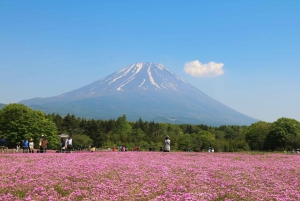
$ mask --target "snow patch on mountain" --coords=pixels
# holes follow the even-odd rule
[[[135,78],[136,77],[132,77],[132,78],[128,80],[128,81],[117,88],[118,91],[121,91],[123,86],[124,86]]]
[[[151,72],[150,68],[151,70],[151,66],[149,66],[147,72],[148,73],[150,82],[155,86],[160,89],[160,88],[155,82],[152,76]]]
[[[138,86],[139,88],[145,83],[145,79],[143,79],[143,82]]]
[[[90,89],[90,91],[94,91],[92,90],[98,86],[94,86],[94,87]]]
[[[163,70],[165,69],[163,68],[167,69],[161,64],[158,64],[156,65],[158,69]]]

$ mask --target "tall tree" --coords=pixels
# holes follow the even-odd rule
[[[76,134],[72,136],[73,142],[73,147],[76,149],[82,149],[86,148],[90,146],[92,146],[93,142],[93,141],[89,136],[85,135],[78,135]]]
[[[55,124],[51,120],[46,118],[44,113],[40,111],[36,111],[22,104],[9,104],[0,110],[0,130],[2,134],[7,139],[9,147],[15,147],[16,143],[18,143],[22,140],[26,138],[30,139],[30,138],[34,139],[35,144],[37,144],[42,134],[45,135],[49,142],[49,148],[56,148],[60,139],[57,136],[57,128]]]
[[[63,122],[62,125],[64,130],[65,128],[65,131],[69,134],[77,134],[82,133],[80,129],[79,124],[80,121],[73,115],[68,114],[63,118]]]
[[[265,142],[266,138],[270,131],[271,125],[273,124],[261,121],[260,121],[255,123],[254,123],[249,126],[246,131],[246,135],[245,138],[247,142],[251,149],[252,150],[263,150],[265,147]]]
[[[215,141],[215,136],[211,133],[208,131],[201,131],[197,133],[199,134],[197,135],[199,135],[202,142],[201,150],[202,149],[207,149],[213,145]]]
[[[272,126],[270,133],[267,135],[266,140],[266,148],[273,150],[280,150],[291,149],[296,148],[296,140],[300,134],[300,122],[294,119],[286,118],[282,117],[273,123]]]
[[[114,132],[118,134],[131,132],[131,128],[132,129],[129,123],[127,122],[126,115],[121,116],[123,117],[118,117],[117,121],[116,122],[116,128]]]
[[[234,130],[232,126],[227,126],[224,130],[225,135],[224,138],[227,139],[233,140],[234,139],[238,137],[238,133]]]

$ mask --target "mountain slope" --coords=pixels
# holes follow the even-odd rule
[[[242,114],[228,107],[208,96],[173,73],[161,64],[147,63],[137,63],[116,72],[99,80],[81,88],[57,96],[46,98],[36,98],[19,102],[36,109],[40,109],[48,113],[54,112],[64,115],[68,113],[87,118],[99,118],[103,119],[116,118],[121,115],[125,114],[129,120],[135,121],[140,117],[144,120],[152,121],[178,123],[202,124],[213,125],[231,124],[240,125],[249,125],[257,120]]]

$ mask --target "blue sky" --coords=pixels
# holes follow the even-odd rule
[[[272,122],[281,117],[295,118],[300,122],[300,0],[283,1],[252,0],[246,1],[191,1],[111,1],[22,1],[0,0],[0,103],[11,103],[35,97],[48,97],[58,95],[78,88],[100,79],[120,69],[137,62],[153,62],[160,63],[211,97],[240,112],[263,121]]]

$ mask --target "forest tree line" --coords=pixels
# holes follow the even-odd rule
[[[227,152],[248,151],[252,150],[259,151],[276,151],[291,150],[300,148],[300,122],[294,119],[283,117],[272,123],[260,121],[247,126],[225,125],[214,127],[201,124],[197,125],[160,123],[152,121],[143,121],[141,118],[134,122],[127,121],[125,114],[116,119],[100,120],[80,118],[70,114],[63,116],[54,113],[45,115],[40,111],[35,111],[21,104],[9,104],[0,110],[0,134],[9,140],[9,146],[15,146],[16,143],[24,138],[32,138],[37,141],[42,132],[50,139],[50,147],[55,149],[59,143],[59,139],[57,135],[62,133],[72,135],[73,139],[74,148],[79,149],[84,149],[90,146],[103,149],[110,148],[114,146],[126,146],[130,151],[137,145],[143,150],[148,150],[150,146],[155,150],[159,150],[162,146],[166,135],[170,136],[171,144],[171,150],[175,150],[182,151],[189,148],[193,151],[206,151],[210,147],[217,151]]]
[[[152,121],[143,121],[141,118],[134,122],[127,121],[126,115],[121,116],[116,119],[104,120],[85,119],[76,117],[69,114],[64,117],[57,114],[50,114],[46,116],[56,124],[59,133],[74,134],[75,139],[77,135],[84,135],[89,137],[93,141],[92,146],[106,148],[120,145],[128,147],[130,151],[134,146],[138,146],[145,150],[152,146],[154,150],[158,150],[162,147],[166,134],[170,137],[172,146],[171,147],[172,150],[184,150],[189,148],[193,151],[205,151],[210,147],[217,151],[223,151],[230,152],[254,150],[260,151],[291,150],[300,148],[300,123],[294,119],[286,118],[281,118],[272,123],[260,121],[248,126],[225,125],[214,127],[201,124],[197,125],[185,124],[179,124],[159,123]]]

